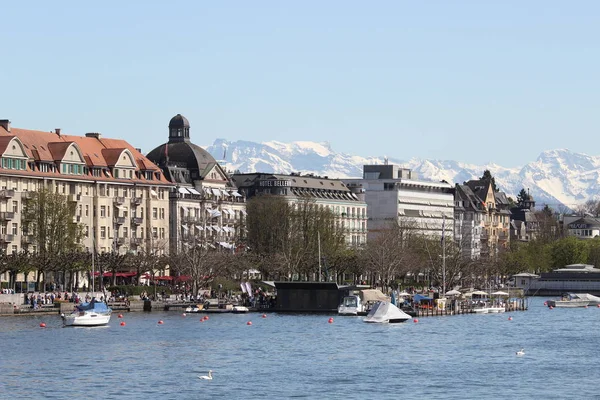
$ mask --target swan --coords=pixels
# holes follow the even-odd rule
[[[209,370],[208,372],[208,376],[199,376],[199,379],[211,380],[213,379],[212,374],[212,370]]]
[[[524,349],[522,348],[517,352],[516,353],[517,356],[521,356],[525,354]]]

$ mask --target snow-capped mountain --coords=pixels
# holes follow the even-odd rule
[[[509,196],[516,198],[517,193],[524,188],[529,190],[539,206],[547,204],[556,209],[562,206],[573,208],[589,199],[600,199],[600,157],[571,152],[566,149],[543,151],[536,161],[531,162],[522,167],[507,168],[494,164],[478,165],[448,160],[426,160],[414,158],[408,161],[391,158],[387,162],[417,171],[420,179],[438,181],[443,180],[453,183],[459,183],[480,177],[487,168],[495,178],[497,186]],[[275,141],[260,143],[245,141],[229,141],[218,139],[206,149],[229,171],[252,172],[270,172],[286,174],[293,172],[310,173],[331,178],[358,178],[362,176],[362,166],[366,164],[384,164],[384,157],[365,157],[335,152],[327,142],[320,143],[303,141],[284,143]]]

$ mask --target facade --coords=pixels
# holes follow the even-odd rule
[[[455,189],[454,228],[454,238],[464,258],[474,260],[479,259],[481,255],[481,235],[484,229],[484,216],[486,213],[486,208],[481,199],[477,197],[468,185],[462,185],[456,184]]]
[[[442,236],[442,229],[446,238],[451,238],[453,234],[454,214],[454,203],[453,186],[445,182],[432,182],[418,180],[416,174],[409,170],[400,168],[396,165],[364,165],[362,179],[343,179],[350,189],[363,193],[368,208],[368,225],[369,239],[377,235],[382,229],[386,229],[391,223],[414,227],[427,235],[433,235]]]
[[[481,249],[480,256],[487,258],[495,258],[500,250],[509,248],[510,242],[510,218],[509,203],[505,194],[499,191],[495,191],[490,180],[472,180],[465,183],[471,190],[482,206],[483,212],[481,235]]]
[[[343,230],[345,239],[348,246],[360,246],[365,244],[367,237],[367,205],[357,194],[352,192],[342,181],[311,175],[305,175],[295,174],[289,175],[265,173],[250,173],[248,174],[234,174],[233,179],[237,187],[249,198],[262,194],[270,194],[282,196],[290,203],[294,204],[306,198],[313,200],[317,206],[330,209],[336,217],[336,225]]]
[[[124,140],[103,138],[99,133],[88,133],[84,136],[63,135],[59,128],[52,132],[30,130],[11,127],[10,120],[0,120],[0,250],[10,254],[25,250],[36,253],[33,237],[23,234],[21,222],[24,201],[30,197],[30,192],[46,188],[64,195],[76,205],[76,216],[74,222],[83,224],[84,237],[82,246],[90,252],[94,247],[97,252],[135,252],[142,248],[149,250],[154,246],[159,254],[167,249],[160,244],[169,240],[169,191],[172,186],[159,168]]]
[[[572,220],[566,225],[567,229],[567,234],[570,236],[574,236],[580,239],[592,239],[600,235],[600,219],[593,217],[579,217],[576,219]]]
[[[233,250],[240,245],[245,235],[245,218],[246,214],[245,197],[239,193],[228,175],[208,152],[190,141],[190,124],[184,116],[178,114],[170,120],[168,141],[151,151],[146,157],[160,167],[165,177],[175,185],[168,194],[169,206],[171,248],[179,250],[196,245]]]
[[[511,208],[511,229],[510,240],[526,242],[535,239],[539,230],[539,222],[535,214],[535,202],[533,197],[529,196],[528,200],[524,200],[515,207]]]

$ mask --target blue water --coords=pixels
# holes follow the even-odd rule
[[[380,325],[363,323],[361,317],[340,317],[333,315],[299,315],[269,314],[263,319],[260,314],[211,314],[208,321],[200,322],[200,314],[183,316],[179,313],[125,313],[123,328],[115,313],[108,328],[62,328],[59,316],[13,317],[0,318],[0,398],[114,399],[118,398],[141,399],[259,399],[282,398],[331,399],[479,399],[526,399],[595,398],[599,392],[600,372],[597,366],[600,355],[599,336],[600,308],[551,310],[543,306],[543,298],[532,298],[527,312],[421,318],[418,323]],[[214,370],[212,382],[198,379],[198,375],[206,375],[209,369]],[[522,347],[526,350],[522,358],[514,354]],[[42,321],[48,325],[44,330],[38,326]],[[327,323],[330,316],[334,317],[333,324]]]

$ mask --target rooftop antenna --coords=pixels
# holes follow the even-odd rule
[[[384,165],[388,165],[388,157],[386,156],[384,156]]]

